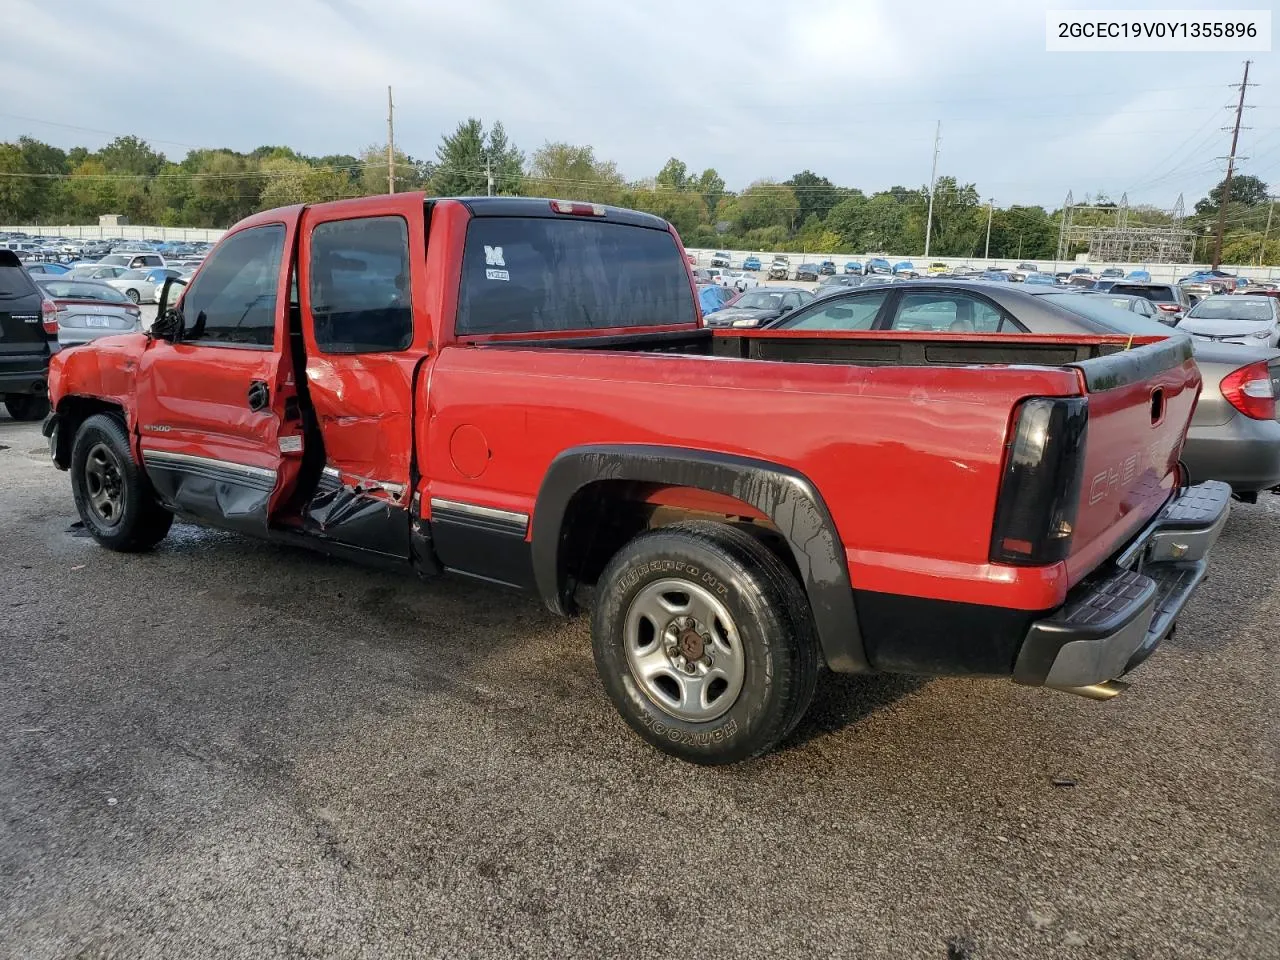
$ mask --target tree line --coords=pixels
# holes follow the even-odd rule
[[[591,146],[547,142],[527,156],[511,141],[502,124],[470,118],[442,137],[434,157],[423,161],[396,150],[393,159],[396,189],[445,196],[496,194],[546,196],[620,205],[654,213],[674,223],[687,246],[861,254],[871,252],[922,254],[930,188],[898,186],[868,194],[858,188],[841,186],[807,169],[783,181],[759,180],[734,193],[713,167],[698,171],[673,157],[652,177],[629,181],[612,161],[597,156]],[[371,144],[357,154],[306,156],[286,146],[262,146],[246,154],[228,149],[194,149],[175,162],[136,136],[120,136],[96,152],[80,146],[67,151],[27,136],[0,145],[0,223],[91,224],[102,213],[124,214],[132,223],[221,228],[263,208],[388,192],[387,145]],[[930,251],[938,256],[981,258],[989,241],[991,258],[1053,259],[1063,212],[1033,205],[988,208],[976,185],[941,175],[934,185]],[[1280,262],[1280,222],[1263,252],[1262,243],[1269,206],[1266,184],[1254,177],[1234,177],[1223,254],[1224,263]],[[1181,225],[1197,233],[1197,257],[1208,258],[1206,231],[1215,224],[1222,187],[1219,183]],[[1109,224],[1115,221],[1117,205],[1101,193],[1073,211],[1073,224]],[[1138,206],[1127,212],[1130,226],[1172,225],[1172,216],[1155,208]]]

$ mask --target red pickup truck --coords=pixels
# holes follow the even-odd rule
[[[675,230],[654,216],[597,205],[521,198],[440,199],[401,194],[260,212],[233,227],[149,333],[109,338],[59,353],[49,370],[52,411],[45,427],[55,464],[70,471],[75,502],[88,531],[104,546],[130,552],[158,544],[176,517],[428,574],[451,572],[539,592],[550,609],[568,615],[591,596],[593,653],[606,690],[631,727],[658,748],[702,764],[738,761],[770,749],[796,725],[812,698],[818,671],[988,675],[1106,698],[1167,633],[1200,579],[1229,507],[1225,484],[1186,487],[1178,456],[1201,384],[1187,338],[1000,336],[1001,316],[984,318],[992,334],[861,333],[853,316],[847,332],[709,330],[702,324],[690,271]]]

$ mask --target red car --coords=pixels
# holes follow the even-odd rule
[[[56,356],[49,372],[53,413],[44,428],[88,531],[107,548],[138,552],[161,542],[175,516],[370,562],[537,591],[552,611],[573,613],[591,585],[594,659],[608,694],[634,731],[664,751],[701,763],[734,762],[766,751],[793,730],[811,701],[819,671],[989,675],[1107,698],[1166,635],[1200,578],[1228,507],[1224,485],[1185,488],[1178,458],[1201,381],[1186,338],[863,332],[851,315],[842,331],[711,331],[702,323],[680,238],[655,216],[591,204],[521,198],[442,199],[399,194],[266,211],[237,224],[218,244],[179,301],[145,334],[106,338]]]

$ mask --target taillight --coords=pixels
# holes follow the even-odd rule
[[[1155,305],[1160,309],[1167,312],[1178,312],[1181,308],[1178,304],[1159,303]]]
[[[590,203],[561,200],[551,200],[550,205],[552,210],[557,213],[584,216],[605,216],[606,212],[604,205]]]
[[[1068,557],[1082,485],[1088,414],[1087,398],[1035,398],[1024,401],[1019,407],[1012,440],[1007,449],[990,550],[991,562],[1021,565],[1053,564]]]
[[[42,299],[41,308],[42,324],[44,331],[48,334],[56,336],[58,332],[57,306],[53,301],[46,299]]]
[[[1277,399],[1273,390],[1270,372],[1266,361],[1260,361],[1240,368],[1227,375],[1221,382],[1220,389],[1225,399],[1238,411],[1248,417],[1260,420],[1271,420],[1277,418]]]

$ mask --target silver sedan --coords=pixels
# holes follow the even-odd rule
[[[1265,296],[1215,295],[1198,302],[1177,326],[1180,331],[1188,333],[1196,340],[1251,346],[1276,347],[1280,342],[1280,301]]]
[[[51,301],[55,306],[58,325],[58,342],[63,348],[86,343],[101,337],[142,331],[140,311],[124,294],[105,283],[41,276],[36,279],[46,300]]]

